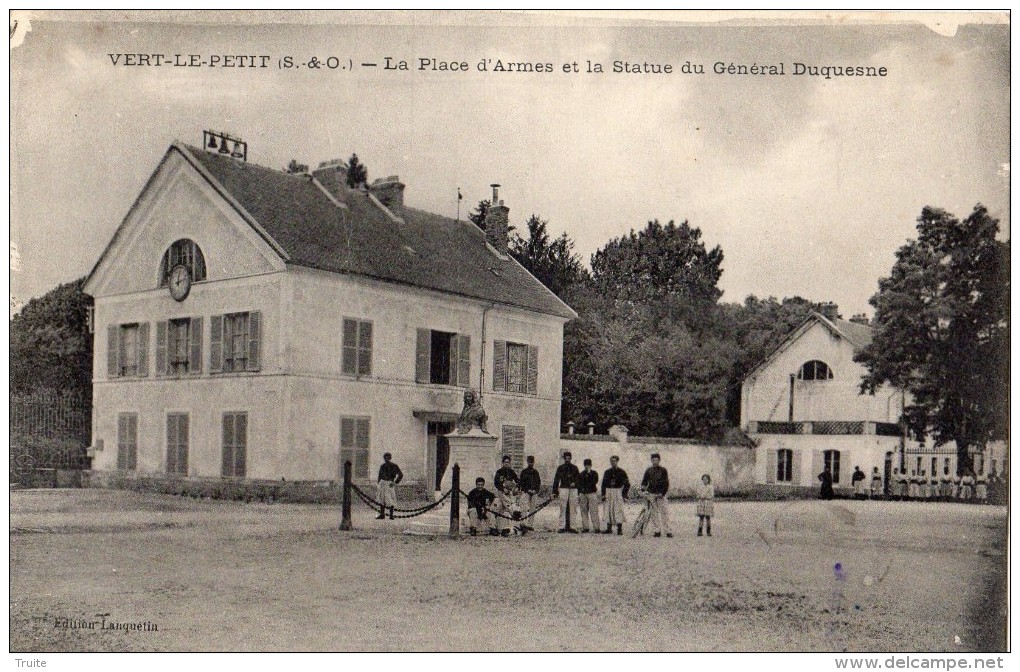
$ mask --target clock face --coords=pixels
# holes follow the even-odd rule
[[[185,265],[178,265],[171,270],[168,280],[170,294],[176,301],[182,301],[189,295],[191,284],[191,276],[190,271]]]

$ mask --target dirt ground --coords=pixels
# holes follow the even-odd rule
[[[376,521],[365,507],[354,506],[354,532],[338,532],[338,507],[206,501],[106,490],[12,491],[11,496],[10,650],[14,652],[81,651],[987,651],[1005,649],[1006,508],[988,506],[853,501],[717,502],[712,538],[697,538],[693,502],[670,503],[675,538],[559,534],[544,531],[518,538],[450,538],[405,535],[406,521]],[[556,529],[556,513],[551,506],[539,515],[539,528]],[[141,630],[100,629],[105,623],[142,623]]]

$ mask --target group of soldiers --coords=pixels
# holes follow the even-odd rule
[[[989,499],[990,490],[995,490],[1002,480],[993,472],[991,475],[977,474],[972,470],[967,470],[962,474],[952,475],[946,471],[940,476],[933,473],[929,476],[924,470],[912,470],[908,474],[906,469],[893,469],[889,481],[889,492],[885,493],[884,480],[878,468],[874,467],[870,478],[857,466],[851,479],[854,497],[860,499],[870,498],[877,499],[887,494],[892,499],[906,501],[971,501],[985,504]]]
[[[610,467],[600,476],[592,467],[592,460],[585,459],[581,470],[572,461],[572,454],[567,450],[555,473],[552,485],[552,496],[559,501],[560,509],[559,533],[601,533],[623,535],[624,501],[631,486],[627,472],[618,466],[619,456],[610,457]],[[515,531],[522,533],[535,530],[530,520],[523,517],[539,506],[538,493],[541,487],[541,478],[534,466],[534,456],[527,456],[527,466],[518,474],[512,469],[510,456],[503,456],[501,466],[494,476],[495,493],[485,489],[485,478],[477,478],[475,487],[468,495],[469,533],[477,536],[483,520],[489,525],[489,535],[508,536]],[[657,525],[656,538],[665,532],[667,537],[673,537],[665,498],[669,488],[668,471],[659,464],[660,455],[653,454],[641,484],[641,492],[649,500],[653,525]],[[599,508],[601,503],[605,504],[606,527],[603,531]],[[490,508],[496,515],[494,523],[489,522],[487,512]]]

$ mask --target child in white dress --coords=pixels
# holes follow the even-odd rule
[[[711,476],[705,473],[701,478],[701,484],[696,487],[697,509],[697,513],[699,520],[699,525],[697,535],[702,536],[703,525],[708,536],[712,537],[711,526],[711,520],[714,510],[713,502],[714,498],[714,487],[711,483]]]

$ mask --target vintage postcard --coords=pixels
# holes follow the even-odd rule
[[[10,14],[10,650],[16,667],[43,667],[53,652],[693,652],[820,653],[837,668],[1002,667],[1008,650],[1010,27],[1008,13],[14,11]]]

